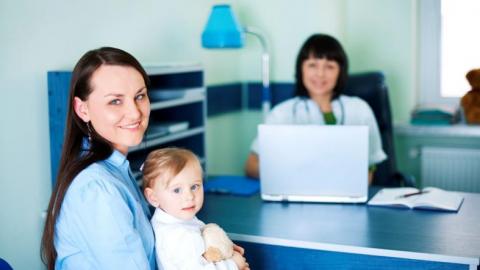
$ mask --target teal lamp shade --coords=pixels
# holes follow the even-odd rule
[[[218,48],[241,48],[244,44],[244,32],[231,8],[230,5],[223,4],[213,6],[212,10],[202,35],[202,47],[207,48],[215,49]]]

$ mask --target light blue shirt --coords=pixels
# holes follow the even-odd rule
[[[108,159],[92,164],[82,171],[75,177],[66,194],[56,223],[54,244],[57,252],[57,258],[54,269],[156,269],[153,232],[149,220],[150,215],[147,204],[137,185],[130,171],[128,159],[118,151],[114,151]]]

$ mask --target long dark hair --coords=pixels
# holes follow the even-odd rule
[[[332,100],[336,98],[340,95],[346,84],[348,77],[348,59],[344,50],[340,43],[333,37],[325,34],[314,34],[308,38],[302,46],[299,52],[296,60],[295,81],[295,96],[309,97],[309,93],[303,83],[302,66],[303,62],[310,57],[321,58],[325,58],[329,60],[332,60],[338,63],[340,67],[340,73],[338,77],[337,82],[333,91]]]
[[[84,140],[89,134],[89,129],[88,124],[81,120],[79,116],[75,113],[73,106],[74,98],[77,97],[84,101],[87,100],[93,90],[91,86],[91,78],[94,72],[102,65],[111,65],[126,66],[134,68],[143,76],[146,85],[148,86],[149,80],[145,71],[137,60],[130,54],[120,49],[109,47],[104,47],[89,51],[83,55],[74,68],[71,79],[65,135],[59,169],[56,183],[50,198],[45,225],[42,238],[41,249],[41,257],[43,262],[49,270],[55,269],[55,262],[57,255],[54,245],[54,238],[55,224],[61,208],[64,197],[70,185],[77,174],[91,164],[97,161],[103,160],[107,158],[112,154],[113,150],[111,143],[96,133],[90,125],[90,132],[91,140],[89,148],[85,150]]]

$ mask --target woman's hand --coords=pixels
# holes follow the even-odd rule
[[[234,253],[232,257],[232,259],[235,263],[237,266],[239,270],[250,270],[249,265],[246,261],[245,257],[238,252],[236,251],[234,251]]]
[[[235,244],[233,244],[233,250],[239,253],[243,256],[244,254],[244,248],[242,248],[242,247]]]
[[[244,256],[244,248],[235,244],[233,245],[234,253],[234,254],[232,258],[237,265],[237,267],[241,270],[250,270],[249,265]]]

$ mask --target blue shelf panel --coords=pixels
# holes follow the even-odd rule
[[[47,73],[49,105],[49,119],[50,123],[49,127],[50,137],[52,184],[52,187],[55,182],[57,175],[61,154],[62,147],[64,139],[64,134],[68,103],[69,87],[71,79],[72,73],[65,71],[52,71]]]

